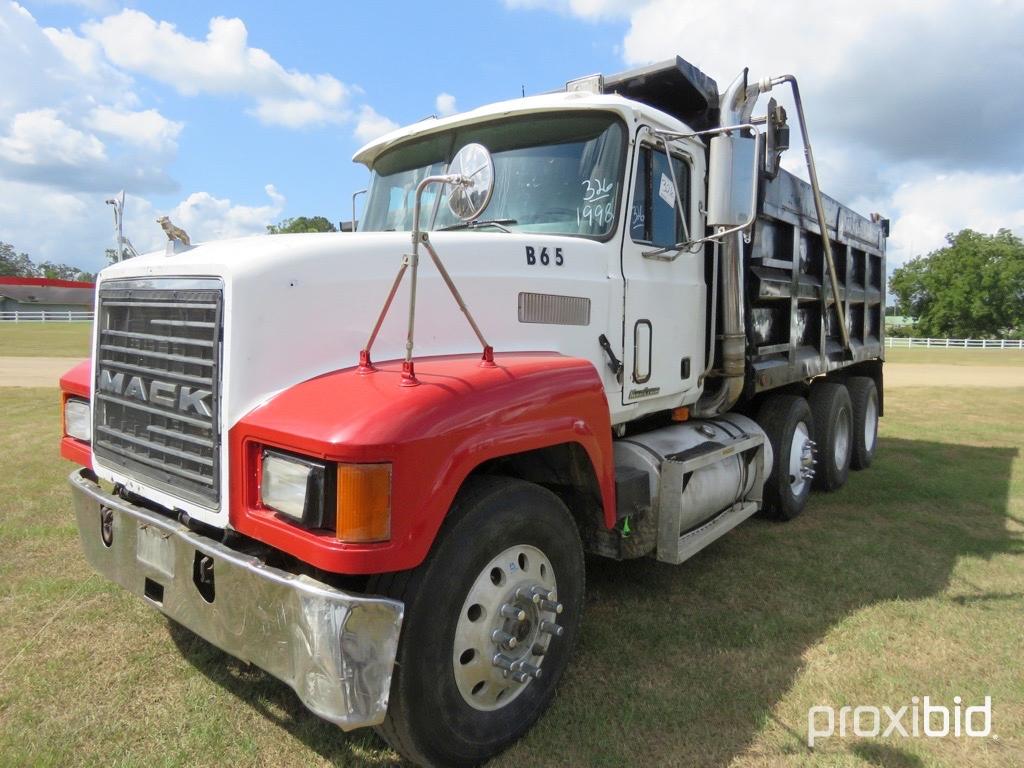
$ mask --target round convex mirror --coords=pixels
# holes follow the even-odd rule
[[[462,221],[470,221],[478,218],[489,203],[493,192],[494,174],[494,167],[491,155],[487,148],[477,143],[471,143],[464,146],[457,152],[448,169],[448,173],[460,175],[472,182],[468,185],[449,185],[448,206],[452,213]]]

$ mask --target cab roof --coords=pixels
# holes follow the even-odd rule
[[[688,131],[689,127],[677,119],[645,104],[617,95],[596,94],[582,91],[573,91],[531,96],[488,104],[473,110],[442,118],[432,116],[420,121],[388,133],[366,144],[353,155],[353,161],[371,167],[377,158],[388,149],[410,138],[444,131],[457,126],[462,127],[510,116],[558,111],[598,110],[615,112],[629,124],[634,121],[653,122],[666,129],[676,131]]]

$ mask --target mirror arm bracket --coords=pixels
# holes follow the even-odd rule
[[[756,202],[757,194],[757,183],[752,185],[752,195],[751,214],[746,221],[736,226],[725,229],[720,228],[712,234],[699,239],[642,253],[643,257],[666,261],[674,261],[684,251],[693,251],[696,246],[709,242],[720,242],[725,236],[749,229],[757,218]],[[760,143],[756,141],[760,133],[756,125],[749,123],[744,123],[694,132],[683,133],[667,131],[650,131],[667,144],[667,139],[688,138],[724,134],[745,129],[752,133],[755,140],[753,158],[753,171],[752,178],[756,181],[759,175]],[[669,257],[662,256],[671,251],[677,251],[676,255]]]
[[[467,188],[475,185],[472,177],[461,174],[446,174],[425,177],[417,186],[414,199],[413,222],[411,236],[412,252],[403,256],[398,272],[365,347],[360,351],[357,372],[364,374],[373,373],[376,369],[372,362],[371,351],[378,334],[407,270],[411,270],[411,279],[406,340],[400,386],[416,386],[420,383],[416,376],[413,359],[415,319],[420,244],[425,248],[460,309],[464,314],[483,348],[481,367],[494,367],[493,349],[487,342],[449,274],[432,245],[427,231],[421,231],[420,224],[423,191],[432,184],[452,185]]]

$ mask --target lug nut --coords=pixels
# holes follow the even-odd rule
[[[517,672],[512,675],[512,679],[519,683],[525,683],[531,679],[529,675],[525,672]]]
[[[524,673],[535,679],[539,679],[542,675],[542,671],[540,667],[525,662],[521,667],[521,673]]]
[[[499,653],[492,658],[492,665],[510,672],[513,668],[515,662],[509,657]]]
[[[540,622],[539,629],[541,632],[554,635],[556,637],[561,637],[564,633],[564,628],[556,623],[544,620]]]
[[[514,636],[500,629],[497,629],[492,632],[491,637],[492,641],[511,650],[516,647],[518,643],[518,639]]]
[[[546,589],[540,586],[538,586],[533,588],[533,592],[539,596],[543,600],[547,600],[552,601],[555,599],[555,595],[554,591]]]
[[[515,591],[515,597],[520,600],[536,603],[539,603],[542,598],[540,594],[536,594],[536,588],[531,588],[529,589],[521,587]]]
[[[552,611],[557,614],[561,614],[563,611],[563,604],[546,599],[545,599],[540,602],[540,606],[543,610]]]
[[[508,603],[502,605],[499,611],[501,616],[518,621],[524,621],[526,618],[526,613],[521,609]]]

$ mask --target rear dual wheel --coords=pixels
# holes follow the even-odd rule
[[[866,468],[873,457],[877,436],[878,396],[873,380],[865,377],[851,377],[846,384],[822,380],[813,384],[806,399],[794,394],[775,394],[767,397],[759,410],[757,420],[769,438],[776,461],[765,483],[763,508],[767,515],[786,520],[793,519],[804,510],[812,485],[819,490],[832,491],[841,488],[847,480],[850,467]]]
[[[557,683],[570,658],[577,638],[583,604],[584,564],[579,532],[570,513],[557,496],[539,486],[513,478],[472,478],[459,494],[427,560],[413,571],[374,577],[368,590],[404,601],[406,610],[386,720],[377,730],[402,755],[420,765],[468,766],[481,764],[524,734],[551,703]]]
[[[831,491],[841,488],[847,481],[853,449],[853,407],[846,386],[835,382],[823,381],[812,384],[808,400],[814,423],[814,438],[817,449],[817,464],[814,479],[814,486],[820,490]]]
[[[775,394],[767,397],[761,406],[756,419],[769,438],[774,457],[774,463],[764,485],[763,496],[763,509],[766,515],[783,520],[791,520],[803,511],[810,493],[814,469],[813,417],[806,399],[797,395],[785,394]]]
[[[868,377],[850,377],[846,382],[852,404],[853,418],[853,450],[851,458],[851,468],[858,470],[866,469],[871,465],[877,445],[878,422],[880,410],[878,392],[874,380]]]

